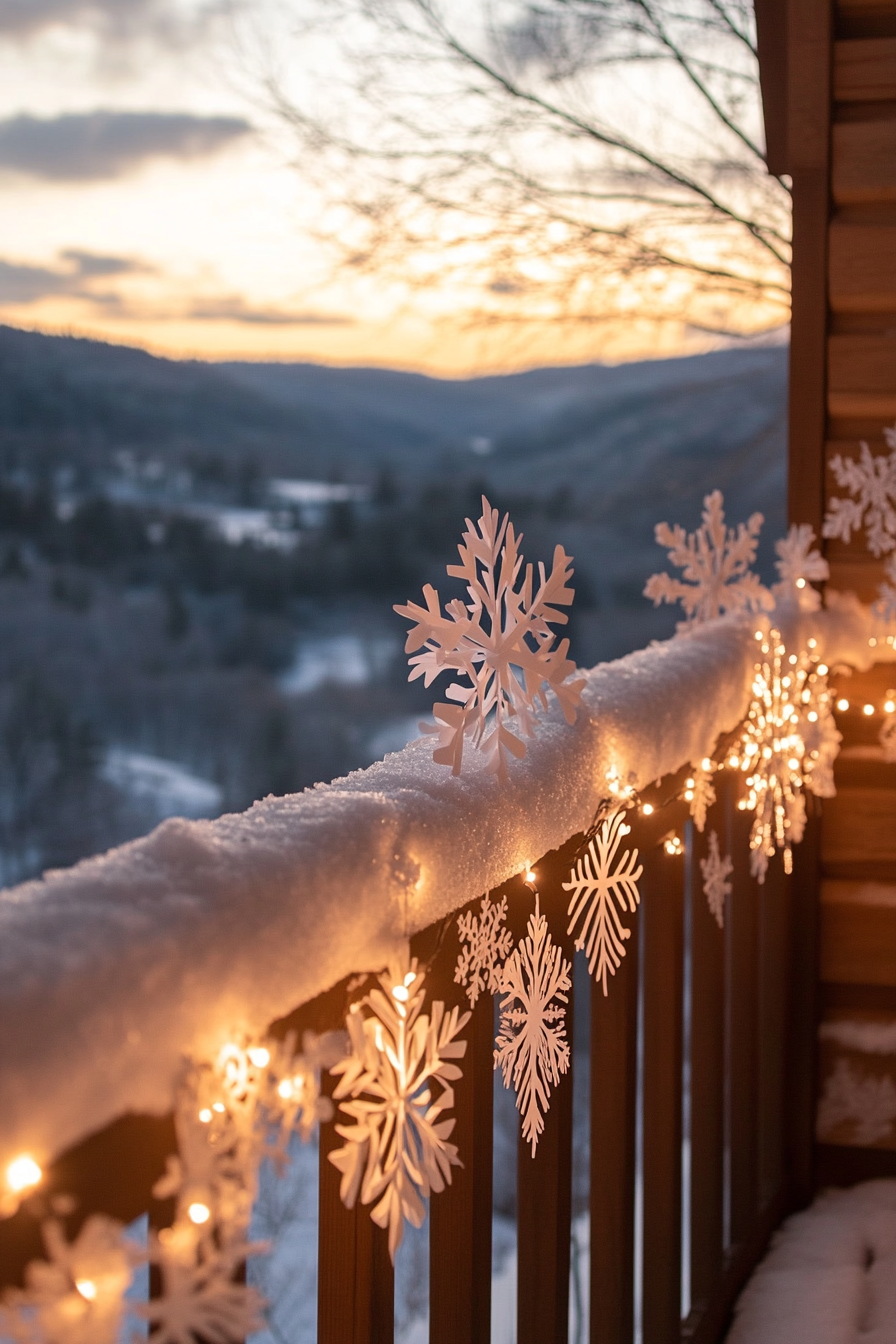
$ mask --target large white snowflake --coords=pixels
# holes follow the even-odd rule
[[[748,794],[737,806],[755,812],[750,838],[751,872],[763,884],[769,860],[778,849],[783,852],[785,873],[792,872],[792,846],[802,839],[806,821],[804,788],[820,796],[834,795],[833,766],[841,738],[832,720],[826,674],[818,670],[817,660],[805,649],[798,654],[788,654],[778,631],[773,628],[760,644],[761,659],[755,663],[751,702],[741,737],[739,767],[746,775]]]
[[[728,880],[733,871],[733,863],[729,854],[721,858],[717,833],[713,830],[709,836],[709,851],[706,858],[699,861],[703,877],[703,890],[710,910],[720,928],[724,927],[725,900],[732,893],[732,883]]]
[[[493,994],[498,991],[503,964],[512,947],[513,937],[504,924],[507,908],[507,898],[503,896],[500,902],[490,902],[487,895],[482,898],[480,917],[466,911],[458,917],[458,932],[462,947],[457,960],[454,980],[465,987],[470,1006],[474,1007],[481,993],[486,989]]]
[[[266,1247],[246,1245],[222,1254],[207,1246],[197,1255],[186,1236],[178,1236],[179,1229],[175,1229],[175,1235],[155,1245],[151,1258],[161,1266],[162,1296],[135,1307],[136,1312],[150,1323],[154,1344],[242,1344],[247,1335],[264,1327],[264,1302],[255,1287],[234,1280],[235,1272],[241,1258],[258,1252]]]
[[[505,1087],[515,1087],[517,1108],[522,1118],[522,1136],[531,1145],[533,1158],[544,1126],[544,1116],[549,1108],[551,1091],[569,1067],[570,1055],[565,1026],[571,966],[553,942],[536,896],[536,908],[528,923],[527,936],[506,961],[501,976],[500,1022],[494,1058],[496,1069],[500,1066]]]
[[[859,1146],[868,1146],[877,1143],[893,1134],[896,1117],[896,1087],[888,1076],[864,1076],[856,1071],[847,1060],[840,1059],[826,1081],[817,1112],[817,1134],[820,1141],[835,1138],[835,1131],[843,1124],[850,1124],[852,1142]]]
[[[726,529],[722,492],[717,490],[705,497],[701,526],[690,535],[679,524],[672,528],[666,523],[657,524],[655,534],[657,543],[668,549],[671,562],[682,570],[682,579],[674,578],[667,573],[654,574],[648,580],[643,593],[655,604],[680,602],[687,618],[680,628],[715,618],[728,611],[772,609],[774,599],[750,567],[755,558],[758,538],[764,520],[762,514],[754,513],[746,523]]]
[[[630,931],[622,922],[620,914],[635,912],[640,899],[637,883],[643,871],[642,865],[637,865],[638,849],[626,850],[617,866],[617,855],[622,841],[631,829],[623,820],[624,812],[618,809],[602,821],[583,856],[578,859],[563,888],[571,893],[568,911],[570,918],[568,932],[573,933],[581,920],[581,927],[576,939],[576,948],[585,950],[589,959],[589,970],[607,995],[607,974],[614,975],[625,953],[624,943],[630,936]]]
[[[823,524],[823,535],[827,538],[838,538],[848,543],[853,531],[865,526],[868,549],[877,557],[896,549],[896,426],[883,430],[890,452],[888,456],[872,455],[867,442],[860,442],[860,459],[844,458],[839,454],[832,458],[830,465],[839,485],[848,489],[853,499],[832,498]]]
[[[692,763],[693,774],[685,780],[684,798],[688,803],[691,816],[698,831],[702,833],[705,827],[708,810],[716,802],[716,793],[712,779],[714,766],[710,758],[704,758],[700,763]]]
[[[379,978],[381,983],[350,1010],[347,1021],[353,1052],[330,1071],[342,1077],[333,1094],[354,1125],[335,1125],[346,1145],[330,1154],[328,1159],[342,1174],[339,1194],[349,1209],[360,1199],[363,1204],[373,1204],[372,1221],[388,1230],[392,1260],[403,1238],[405,1220],[419,1228],[425,1216],[424,1200],[451,1182],[451,1167],[461,1165],[456,1146],[447,1142],[456,1121],[444,1116],[455,1104],[452,1083],[463,1075],[455,1060],[464,1056],[467,1042],[455,1039],[470,1017],[456,1007],[446,1014],[443,1002],[433,1002],[430,1015],[423,1014],[425,974],[414,961],[397,961]],[[433,1096],[433,1083],[440,1086],[439,1096]]]
[[[777,600],[794,600],[803,611],[817,611],[821,605],[821,595],[810,584],[829,579],[829,565],[820,552],[812,547],[816,539],[812,526],[792,524],[786,538],[774,543],[777,556],[776,567],[781,580],[771,588]]]
[[[537,706],[546,707],[546,688],[554,691],[568,723],[573,723],[584,680],[568,680],[577,669],[568,656],[568,638],[556,645],[550,624],[567,623],[567,614],[557,609],[573,601],[571,558],[557,545],[550,575],[539,562],[539,582],[534,588],[532,565],[523,566],[518,539],[506,514],[502,521],[483,495],[481,516],[475,527],[469,519],[459,550],[461,564],[446,567],[449,575],[466,581],[468,602],[456,599],[447,604],[442,616],[438,592],[430,585],[424,587],[425,608],[413,602],[393,609],[415,623],[404,646],[411,663],[410,681],[422,676],[427,687],[444,670],[465,676],[470,685],[455,680],[445,691],[450,704],[437,702],[432,709],[437,725],[421,724],[423,731],[438,733],[439,743],[432,758],[460,774],[465,737],[486,755],[490,769],[504,778],[508,754],[518,758],[525,754],[525,745],[507,724],[516,719],[524,735],[532,736]]]

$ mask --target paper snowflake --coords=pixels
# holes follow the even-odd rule
[[[546,688],[555,693],[568,723],[573,723],[584,680],[567,680],[577,670],[568,656],[568,638],[557,644],[549,624],[566,623],[568,616],[557,608],[568,606],[573,600],[571,559],[558,544],[549,576],[540,562],[539,581],[533,592],[533,566],[523,566],[518,539],[506,514],[502,521],[483,495],[481,516],[475,527],[469,519],[459,551],[462,563],[446,567],[449,575],[466,581],[468,602],[456,599],[448,603],[442,616],[439,595],[431,585],[424,587],[425,608],[413,602],[393,609],[415,623],[404,646],[411,663],[410,681],[422,676],[427,687],[443,670],[466,676],[470,685],[455,680],[445,691],[450,704],[437,702],[432,709],[437,724],[420,724],[423,731],[438,734],[439,742],[432,759],[460,774],[465,737],[486,755],[491,770],[505,777],[508,755],[521,758],[526,746],[507,724],[515,719],[524,735],[533,736],[536,707],[547,707]]]
[[[890,452],[888,456],[872,455],[867,442],[860,442],[860,459],[844,458],[839,454],[832,458],[830,465],[839,485],[849,490],[852,499],[832,498],[823,525],[823,537],[841,539],[848,544],[853,531],[865,526],[868,549],[877,557],[896,549],[896,426],[883,430]]]
[[[884,760],[890,763],[896,762],[896,711],[891,710],[886,713],[879,735],[879,739],[883,750]],[[890,689],[887,693],[887,703],[892,704],[896,701],[896,690]]]
[[[709,758],[704,758],[701,762],[692,764],[693,775],[687,778],[685,783],[684,798],[688,803],[691,816],[698,831],[702,833],[705,826],[708,810],[716,801],[715,787],[712,781],[713,765]]]
[[[404,1220],[419,1228],[425,1216],[424,1200],[451,1182],[451,1167],[461,1165],[456,1146],[447,1142],[456,1121],[442,1117],[454,1106],[453,1084],[463,1073],[453,1061],[465,1055],[466,1042],[455,1039],[471,1016],[455,1007],[446,1015],[444,1002],[432,1003],[431,1016],[423,1014],[425,973],[413,962],[396,962],[380,978],[380,986],[351,1008],[347,1022],[353,1052],[330,1071],[342,1077],[333,1095],[354,1125],[335,1125],[346,1145],[329,1155],[329,1160],[342,1174],[340,1193],[345,1206],[375,1204],[370,1216],[379,1227],[388,1228],[392,1262],[404,1236]],[[435,1098],[431,1087],[439,1083],[441,1091]]]
[[[533,1159],[549,1105],[551,1091],[569,1067],[570,1054],[565,1025],[571,966],[553,942],[536,896],[536,908],[528,923],[527,937],[506,960],[501,977],[500,1022],[494,1057],[496,1070],[500,1065],[505,1086],[515,1088],[517,1108],[522,1118],[522,1136],[531,1145]]]
[[[161,1267],[162,1295],[134,1308],[136,1314],[150,1323],[152,1344],[242,1344],[247,1335],[264,1327],[264,1301],[254,1287],[233,1280],[239,1261],[235,1254],[221,1254],[208,1250],[196,1257],[190,1248],[177,1244],[176,1238],[169,1238],[168,1243],[158,1243],[151,1258]],[[239,1247],[241,1258],[267,1248],[258,1246]]]
[[[710,910],[720,928],[724,927],[725,900],[732,892],[732,884],[728,879],[733,871],[733,863],[729,854],[724,859],[720,856],[718,836],[714,829],[709,836],[709,850],[707,858],[699,860],[703,878],[703,890]]]
[[[840,1059],[831,1075],[827,1078],[819,1104],[817,1118],[817,1132],[820,1142],[834,1138],[833,1132],[846,1123],[852,1128],[851,1140],[855,1145],[867,1147],[890,1137],[894,1132],[896,1117],[896,1088],[889,1077],[863,1076],[854,1070],[847,1060]]]
[[[779,558],[775,565],[781,579],[771,590],[777,599],[795,601],[802,611],[817,611],[821,605],[821,595],[810,584],[829,579],[829,565],[820,552],[812,547],[816,539],[812,526],[792,524],[787,537],[775,543],[775,549]]]
[[[486,989],[493,994],[498,991],[501,969],[513,943],[512,935],[504,924],[507,908],[507,900],[504,896],[500,902],[490,902],[487,895],[481,901],[481,914],[478,918],[471,911],[458,916],[458,932],[462,947],[458,957],[454,980],[465,987],[470,1007],[474,1008],[480,994]]]
[[[43,1224],[42,1231],[47,1258],[27,1265],[25,1289],[8,1291],[5,1302],[5,1319],[0,1315],[0,1335],[17,1340],[57,1344],[117,1344],[125,1311],[125,1295],[135,1265],[145,1258],[138,1247],[124,1237],[122,1224],[101,1214],[88,1217],[73,1243],[66,1240],[61,1223],[52,1218]]]
[[[832,720],[826,674],[817,670],[816,662],[807,651],[788,655],[779,632],[772,629],[759,647],[763,658],[754,665],[752,697],[740,744],[739,768],[745,773],[749,794],[737,806],[755,812],[750,838],[751,872],[763,884],[769,859],[779,848],[783,853],[785,873],[792,872],[792,846],[802,840],[806,819],[804,788],[821,796],[833,796],[833,763],[841,739]]]
[[[572,892],[568,909],[570,917],[568,933],[573,933],[581,920],[581,929],[576,938],[576,948],[585,950],[589,959],[589,972],[602,984],[605,997],[607,993],[607,974],[614,975],[625,953],[624,943],[630,936],[630,931],[621,921],[620,914],[635,912],[640,899],[637,883],[643,871],[642,865],[637,865],[638,849],[626,850],[617,867],[617,856],[622,840],[632,829],[623,822],[624,811],[616,810],[602,822],[583,856],[578,859],[562,889]]]
[[[648,578],[643,594],[655,604],[681,602],[687,620],[679,625],[680,629],[715,618],[728,611],[772,609],[773,598],[750,567],[755,558],[758,538],[764,519],[762,514],[754,513],[746,524],[738,524],[736,530],[726,528],[722,492],[717,490],[705,497],[702,525],[690,535],[679,525],[657,524],[655,534],[657,543],[668,549],[670,561],[683,570],[681,580],[662,572]]]

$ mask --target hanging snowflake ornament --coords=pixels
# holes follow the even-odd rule
[[[738,750],[731,761],[745,773],[748,795],[737,806],[755,813],[750,837],[751,873],[763,884],[769,860],[777,850],[782,850],[785,872],[792,872],[792,846],[802,840],[806,819],[804,789],[828,797],[833,791],[833,758],[841,740],[830,716],[826,670],[809,651],[788,655],[779,632],[772,629],[766,638],[759,632],[761,658],[755,663],[751,702]],[[818,745],[808,746],[803,733],[814,731]]]
[[[896,426],[884,429],[885,440],[891,451],[887,456],[871,454],[867,441],[860,442],[860,461],[838,454],[832,458],[830,465],[840,487],[847,488],[852,499],[832,498],[823,524],[823,536],[849,542],[853,532],[865,526],[868,549],[876,556],[880,557],[896,549]]]
[[[490,902],[487,895],[482,898],[479,917],[468,911],[458,916],[458,934],[462,946],[456,965],[454,980],[465,988],[470,1007],[474,1008],[481,993],[486,990],[494,995],[499,987],[501,970],[513,944],[512,934],[506,927],[507,898],[503,896],[500,902]]]
[[[451,1167],[462,1165],[455,1145],[447,1142],[456,1120],[444,1116],[455,1105],[452,1085],[463,1073],[453,1061],[464,1057],[467,1042],[455,1039],[471,1016],[455,1007],[446,1015],[444,1002],[433,1002],[430,1015],[423,1014],[425,974],[414,961],[397,961],[379,978],[380,984],[351,1009],[346,1019],[353,1052],[330,1070],[341,1079],[333,1094],[354,1125],[336,1124],[336,1131],[346,1142],[328,1158],[341,1174],[340,1194],[345,1206],[374,1204],[371,1216],[376,1225],[388,1229],[392,1262],[404,1236],[404,1221],[421,1227],[425,1214],[424,1201],[451,1183]],[[439,1084],[440,1094],[434,1097],[433,1084]]]
[[[644,867],[637,863],[638,849],[626,850],[617,864],[619,846],[632,829],[624,823],[624,811],[616,810],[603,820],[589,842],[587,850],[577,861],[562,889],[571,892],[568,912],[570,919],[568,933],[572,934],[581,925],[576,938],[576,948],[585,951],[589,960],[589,972],[603,987],[603,994],[607,995],[607,975],[615,975],[625,953],[624,943],[630,938],[630,929],[622,923],[621,915],[635,912],[641,899],[637,884]]]
[[[706,858],[699,861],[703,877],[703,890],[709,909],[720,928],[724,928],[724,915],[726,898],[731,894],[733,887],[729,878],[733,871],[733,863],[730,855],[720,856],[718,836],[714,829],[709,836],[709,850]]]
[[[712,780],[714,765],[711,759],[707,757],[698,763],[692,763],[693,774],[686,779],[683,796],[689,805],[690,814],[698,831],[702,833],[705,827],[708,810],[716,802],[716,792]]]
[[[496,1070],[500,1066],[505,1087],[516,1089],[516,1107],[521,1115],[523,1140],[530,1143],[534,1159],[553,1089],[569,1068],[570,1054],[565,1025],[566,1009],[571,982],[571,965],[553,942],[536,893],[535,910],[528,923],[527,936],[506,960],[501,976],[500,1022],[494,1057]]]
[[[152,1344],[239,1344],[250,1334],[264,1328],[264,1300],[254,1287],[235,1280],[240,1261],[269,1248],[264,1245],[238,1245],[223,1253],[207,1244],[197,1251],[195,1238],[191,1239],[188,1228],[177,1226],[156,1238],[151,1255],[152,1261],[160,1266],[162,1295],[134,1307],[135,1313],[150,1323]]]
[[[872,609],[876,617],[886,625],[896,623],[896,554],[889,558],[884,567],[885,580],[878,585],[878,598],[873,605]]]
[[[655,604],[680,602],[687,619],[678,626],[680,630],[701,622],[717,618],[727,611],[770,610],[775,601],[750,567],[755,558],[759,534],[764,520],[762,513],[754,513],[746,523],[730,529],[726,527],[722,492],[717,490],[705,497],[701,526],[690,535],[679,524],[672,528],[666,523],[657,524],[655,534],[657,543],[668,549],[671,562],[683,571],[681,579],[662,573],[651,575],[643,592]]]
[[[415,622],[404,647],[411,664],[410,681],[423,676],[426,687],[444,670],[466,677],[468,684],[455,680],[445,691],[449,702],[433,705],[435,724],[421,724],[422,731],[438,734],[439,742],[432,759],[460,774],[465,738],[486,755],[490,770],[505,778],[508,755],[521,759],[526,745],[507,725],[515,719],[525,736],[533,736],[537,707],[547,707],[546,689],[554,691],[568,724],[574,722],[584,679],[569,680],[576,666],[568,657],[569,639],[556,643],[550,624],[565,624],[568,616],[557,608],[569,606],[573,599],[571,559],[558,544],[549,576],[540,562],[538,585],[534,585],[532,565],[523,566],[518,539],[506,514],[502,521],[483,495],[481,516],[475,527],[469,519],[459,550],[461,564],[447,566],[448,575],[466,581],[468,602],[456,599],[447,604],[442,616],[438,592],[429,584],[424,588],[425,608],[415,603],[394,607],[397,613]]]
[[[793,601],[802,611],[818,611],[821,605],[821,596],[811,584],[829,579],[829,565],[820,552],[812,547],[816,539],[812,526],[792,524],[787,537],[775,543],[775,548],[778,558],[775,566],[781,579],[771,590],[777,601]]]

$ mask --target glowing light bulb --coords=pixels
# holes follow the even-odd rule
[[[648,816],[652,815],[654,811],[654,807],[651,803],[646,803],[642,805],[641,810],[644,816]]]
[[[795,586],[799,589],[803,589],[806,585],[806,580],[802,577],[798,577],[795,582]]]
[[[757,630],[754,634],[754,638],[758,641],[762,640],[763,634],[761,630]]]
[[[524,879],[526,883],[533,883],[536,879],[536,874],[534,870],[527,865]]]
[[[277,1090],[280,1097],[287,1100],[293,1096],[293,1084],[291,1079],[283,1079],[279,1084]]]
[[[410,996],[408,988],[402,984],[393,987],[392,992],[393,997],[398,1001],[402,1003],[407,1002]]]
[[[817,711],[811,710],[807,715],[807,719],[811,722],[817,722],[818,718]]]
[[[75,1286],[79,1294],[86,1300],[90,1302],[95,1301],[97,1294],[97,1289],[96,1285],[92,1280],[86,1279],[76,1280]]]
[[[867,702],[863,707],[862,713],[866,716],[871,716],[874,714],[875,710],[873,705]]]
[[[807,644],[809,649],[815,649],[817,646],[817,641],[814,637],[808,638]]]
[[[711,771],[712,765],[711,759],[708,757],[704,757],[701,763],[701,769],[707,773]]]
[[[405,975],[403,984],[407,987],[410,987],[415,981],[417,977],[415,972],[410,971]]]
[[[884,702],[884,711],[889,714],[896,712],[896,701],[889,699]]]
[[[224,1113],[226,1109],[224,1103],[217,1101],[213,1103],[212,1109],[216,1112],[219,1113]]]
[[[204,1124],[210,1123],[213,1117],[212,1109],[206,1107],[199,1111],[198,1119]]]
[[[826,664],[820,663],[818,666],[817,671],[819,675],[823,676],[827,675],[829,669]]]
[[[836,703],[836,707],[839,711],[844,712],[848,710],[850,706],[847,698],[839,698]]]
[[[197,1225],[202,1225],[209,1221],[211,1215],[208,1206],[201,1202],[194,1202],[189,1205],[188,1210],[188,1215],[191,1221]]]
[[[270,1061],[270,1054],[269,1050],[263,1047],[252,1047],[247,1052],[251,1063],[258,1068],[266,1067]]]
[[[17,1194],[37,1185],[41,1181],[43,1173],[36,1161],[29,1155],[23,1154],[13,1160],[8,1166],[6,1172],[6,1178],[7,1184],[12,1191]]]
[[[870,647],[876,647],[877,643],[877,639],[874,637],[870,637],[868,642]]]
[[[788,765],[791,770],[798,770],[800,762],[797,757],[791,757],[788,761]]]
[[[678,856],[684,853],[684,847],[679,835],[673,834],[666,838],[664,842],[664,848],[667,854],[674,856]]]

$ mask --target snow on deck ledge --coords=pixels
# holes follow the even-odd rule
[[[126,1111],[162,1114],[171,1107],[174,1083],[183,1053],[208,1053],[235,1032],[256,1032],[349,974],[380,967],[405,933],[414,932],[503,881],[589,824],[611,767],[638,788],[710,752],[718,735],[734,728],[745,713],[755,645],[750,622],[726,618],[588,672],[578,722],[570,729],[554,706],[503,787],[470,751],[459,779],[431,761],[431,743],[419,740],[379,764],[298,795],[263,800],[244,813],[207,821],[169,819],[147,837],[0,894],[0,1168],[18,1151],[30,1151],[41,1163]],[[812,619],[823,657],[869,663],[867,617],[855,603]]]

